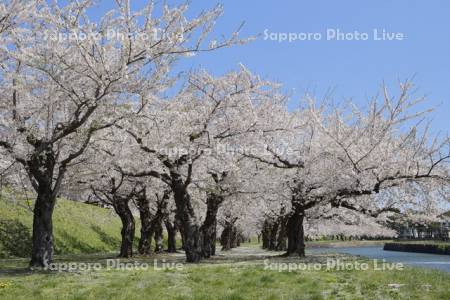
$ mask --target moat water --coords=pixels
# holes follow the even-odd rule
[[[343,253],[361,256],[373,259],[384,259],[388,262],[395,262],[402,263],[405,265],[428,268],[443,270],[443,271],[450,272],[450,255],[442,255],[418,253],[391,251],[384,251],[382,246],[371,246],[367,247],[353,247],[331,248],[308,248],[307,251],[314,253]]]

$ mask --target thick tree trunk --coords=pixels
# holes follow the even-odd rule
[[[30,267],[44,267],[52,262],[54,249],[53,236],[53,230],[52,217],[57,195],[65,172],[65,168],[60,168],[56,183],[53,185],[54,168],[56,163],[55,154],[51,145],[45,144],[39,142],[35,144],[35,151],[28,162],[29,174],[34,182],[34,186],[37,192],[37,197],[34,208],[33,221],[32,251],[31,256]]]
[[[186,260],[188,262],[194,262],[192,263],[199,262],[202,258],[202,239],[201,232],[198,225],[194,223],[190,220],[183,221],[184,226],[185,240],[184,248],[185,246]]]
[[[262,248],[265,249],[269,249],[270,241],[271,224],[269,220],[267,219],[266,219],[263,224],[263,228],[261,232],[262,240]]]
[[[176,206],[176,217],[182,229],[184,250],[185,250],[187,262],[199,262],[202,257],[202,250],[203,240],[201,231],[196,219],[195,213],[192,207],[190,196],[184,184],[179,182],[175,182],[172,188],[174,193],[174,197]]]
[[[203,239],[203,256],[207,258],[211,257],[209,256],[214,256],[216,252],[216,222],[213,224],[209,224],[206,226],[202,226],[201,231],[202,229]]]
[[[233,224],[232,228],[231,243],[230,241],[231,247],[231,248],[235,248],[239,246],[240,245],[239,234],[238,230]]]
[[[233,227],[227,224],[224,228],[221,234],[220,240],[222,248],[222,251],[226,251],[231,250],[232,246],[231,243],[232,241]]]
[[[176,233],[177,229],[175,223],[172,223],[168,220],[165,221],[165,225],[168,235],[168,247],[167,251],[170,253],[175,253],[176,251]]]
[[[304,257],[305,255],[304,229],[303,227],[304,215],[304,210],[300,208],[296,208],[288,218],[287,226],[288,246],[286,254],[290,256],[299,256]]]
[[[270,224],[272,225],[270,229],[269,246],[269,250],[276,250],[277,240],[277,236],[279,225],[278,221],[274,221],[274,222]]]
[[[227,222],[225,225],[221,235],[220,240],[222,246],[222,250],[225,251],[230,250],[239,246],[241,237],[240,233],[236,226],[233,224],[236,222]]]
[[[138,248],[138,252],[143,255],[147,255],[151,254],[151,242],[153,234],[152,225],[152,216],[150,211],[148,199],[144,190],[137,196],[136,201],[137,206],[140,213],[141,227],[141,236],[139,242]]]
[[[209,194],[207,200],[207,210],[205,219],[201,227],[203,238],[203,256],[207,258],[215,255],[216,250],[217,228],[217,214],[219,207],[223,200],[223,198],[217,195]]]
[[[170,190],[165,190],[162,197],[158,197],[157,206],[157,211],[152,222],[153,232],[154,230],[155,248],[155,252],[159,253],[164,251],[163,244],[163,223],[164,219],[167,214],[167,207],[169,198],[171,193]]]
[[[179,230],[181,239],[181,245],[180,249],[184,251],[185,249],[184,244],[185,244],[184,240],[185,242],[184,230],[179,221],[177,220],[175,220],[176,228]]]
[[[161,220],[158,217],[156,221],[155,219],[154,227],[154,231],[155,247],[155,251],[156,253],[160,253],[164,250],[163,245],[163,229]]]
[[[56,196],[52,193],[51,188],[41,188],[38,192],[37,199],[34,206],[33,223],[32,249],[30,265],[32,267],[44,267],[51,263],[53,258],[54,245],[53,244],[53,235],[52,216],[56,200]]]
[[[121,246],[119,256],[120,257],[128,258],[133,256],[133,244],[135,232],[135,221],[131,211],[128,204],[129,203],[129,199],[115,197],[117,198],[114,201],[114,208],[116,212],[119,216],[121,220],[122,224],[121,236],[122,236]]]
[[[143,228],[141,226],[141,235],[138,246],[138,250],[139,254],[144,255],[150,255],[152,251],[151,250],[151,241],[153,237],[153,233],[151,229]]]
[[[287,221],[285,216],[283,216],[279,218],[279,229],[277,235],[277,241],[275,250],[280,251],[286,251],[287,249],[287,240],[286,223]]]

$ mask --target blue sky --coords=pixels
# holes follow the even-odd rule
[[[240,62],[247,66],[251,71],[269,79],[282,83],[286,91],[292,92],[292,99],[299,99],[306,91],[320,98],[331,90],[335,101],[342,101],[349,98],[362,105],[378,92],[383,81],[394,89],[398,81],[413,77],[417,88],[416,96],[427,95],[429,105],[437,108],[433,115],[433,132],[449,133],[450,122],[450,1],[438,0],[423,1],[415,0],[397,0],[363,1],[355,0],[339,1],[325,0],[305,1],[273,1],[268,0],[250,1],[225,1],[220,2],[192,0],[190,15],[194,15],[219,3],[223,4],[225,12],[216,25],[213,36],[230,33],[245,20],[242,36],[262,34],[256,41],[244,46],[238,46],[196,56],[183,61],[178,68],[183,69],[205,68],[214,74],[219,75],[236,68]],[[263,39],[266,28],[270,32],[318,32],[322,34],[322,39],[318,41],[305,41],[281,42]],[[370,36],[368,41],[328,41],[325,34],[327,29],[339,29],[343,32],[367,32]],[[373,29],[404,33],[405,37],[403,41],[373,41]],[[101,4],[97,12],[99,13],[110,4]],[[143,1],[132,1],[134,7],[138,8]],[[169,1],[169,6],[181,1]]]

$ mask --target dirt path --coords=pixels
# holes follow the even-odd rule
[[[327,259],[333,258],[346,259],[353,259],[356,257],[347,255],[327,253],[319,254],[309,254],[305,257],[301,258],[297,257],[282,257],[283,252],[267,251],[256,245],[254,246],[243,246],[227,251],[218,250],[216,255],[208,259],[202,260],[199,265],[210,265],[224,264],[231,265],[235,264],[239,265],[244,264],[261,265],[268,261],[278,263],[326,263]],[[179,251],[176,253],[168,253],[154,254],[150,256],[141,256],[137,255],[132,258],[124,259],[122,258],[118,259],[115,254],[92,254],[72,255],[56,256],[55,263],[99,263],[106,266],[108,260],[115,259],[119,260],[124,263],[131,262],[143,262],[151,264],[172,263],[185,263],[185,255],[183,251]],[[20,274],[24,275],[33,273],[28,267],[28,263],[29,259],[25,258],[19,259],[4,259],[0,260],[0,276],[18,275]]]

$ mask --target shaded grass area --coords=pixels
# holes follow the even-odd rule
[[[151,266],[146,270],[105,269],[107,256],[92,255],[88,256],[67,256],[59,258],[59,262],[97,262],[102,264],[102,269],[76,272],[30,272],[25,268],[26,260],[0,260],[0,270],[11,271],[0,273],[0,299],[165,299],[450,299],[450,274],[437,271],[414,268],[384,271],[375,270],[373,264],[369,261],[341,254],[313,255],[303,259],[275,257],[273,253],[245,247],[225,253],[219,253],[218,257],[199,264],[183,264],[182,271],[172,267],[155,269],[154,262],[171,264],[184,262],[183,253],[172,255],[166,254],[149,257],[139,257],[132,260],[121,260],[121,262],[145,262]],[[312,268],[290,272],[266,268],[268,264],[293,263],[303,263],[309,266],[313,263],[325,264],[330,257],[348,262],[367,262],[370,266],[368,270],[340,270],[323,268],[319,270]]]
[[[112,210],[77,202],[62,199],[58,199],[54,212],[53,222],[55,242],[55,254],[72,254],[108,252],[114,252],[118,251],[121,239],[120,235],[121,223],[119,219]],[[0,200],[0,258],[17,257],[29,257],[31,246],[32,218],[33,200],[27,200],[23,195],[2,190]],[[136,245],[139,237],[140,223],[136,218]]]

